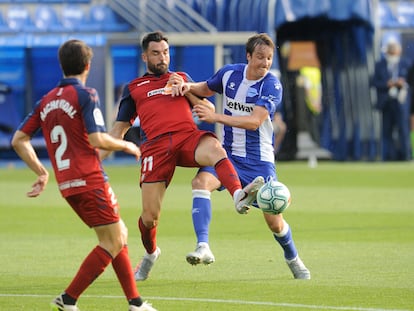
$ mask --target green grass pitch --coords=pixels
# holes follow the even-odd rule
[[[217,261],[209,266],[189,266],[184,256],[195,248],[195,240],[191,220],[191,192],[190,181],[196,170],[179,168],[165,197],[158,232],[158,244],[163,252],[147,281],[138,283],[140,293],[159,310],[177,311],[188,310],[289,310],[352,310],[367,311],[414,310],[414,163],[348,163],[320,162],[317,168],[309,168],[305,162],[279,162],[277,166],[280,180],[287,184],[292,194],[292,203],[284,214],[292,229],[295,241],[301,257],[312,273],[311,281],[294,280],[283,258],[282,252],[269,232],[259,211],[254,209],[247,215],[240,215],[235,212],[231,198],[227,192],[215,192],[212,197],[213,205],[210,244]],[[83,259],[96,244],[95,234],[81,222],[60,196],[53,175],[46,190],[39,198],[31,199],[24,197],[36,177],[27,169],[3,166],[0,170],[0,310],[48,310],[49,302],[67,286]],[[134,266],[144,254],[136,224],[140,211],[140,191],[137,184],[139,166],[134,164],[108,165],[106,169],[112,186],[121,205],[121,214],[129,229],[130,255]],[[111,266],[81,297],[79,304],[80,310],[127,310],[127,304]]]

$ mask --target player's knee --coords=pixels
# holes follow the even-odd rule
[[[206,180],[198,175],[196,175],[193,179],[191,185],[192,183],[192,189],[202,190],[207,189],[207,184]]]
[[[227,157],[226,151],[225,151],[220,142],[220,141],[215,138],[211,137],[208,137],[208,143],[206,144],[208,152],[205,155],[215,160],[220,159],[224,158],[222,157]]]
[[[277,224],[273,224],[269,226],[269,228],[272,232],[276,233],[280,233],[283,229],[283,225]]]
[[[193,178],[192,183],[192,190],[206,190],[210,192],[211,192],[219,188],[220,188],[221,184],[219,180],[212,173],[204,171],[200,172]]]
[[[121,228],[121,232],[122,244],[125,245],[127,244],[128,234],[128,229],[123,220],[121,218],[120,222]]]
[[[146,228],[150,229],[156,227],[158,224],[158,215],[151,213],[147,214],[143,213],[141,216],[142,220],[143,223]]]
[[[285,225],[282,217],[280,213],[279,215],[272,215],[267,217],[267,223],[270,230],[275,233],[279,233],[283,231]]]
[[[122,235],[120,234],[118,237],[107,240],[101,240],[99,244],[101,248],[102,247],[104,249],[114,258],[118,255],[124,246],[123,239]]]
[[[113,244],[113,249],[112,253],[114,258],[119,254],[124,246],[125,245],[123,236],[121,235]]]

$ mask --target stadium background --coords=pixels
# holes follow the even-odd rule
[[[289,70],[281,54],[285,42],[302,43],[311,42],[320,64],[322,75],[323,110],[321,120],[320,144],[317,150],[325,151],[321,156],[339,161],[359,160],[374,161],[379,159],[380,114],[374,108],[376,100],[375,92],[369,83],[373,73],[374,62],[380,57],[382,42],[389,36],[396,36],[403,44],[405,56],[413,58],[414,3],[410,1],[348,0],[180,0],[115,0],[111,1],[87,0],[0,0],[0,158],[12,158],[16,156],[10,148],[10,138],[14,130],[36,101],[60,79],[61,75],[56,56],[58,46],[69,38],[79,38],[93,46],[95,55],[88,85],[96,88],[100,94],[108,126],[112,123],[120,89],[127,81],[144,72],[145,68],[140,59],[139,37],[145,32],[159,30],[166,32],[170,39],[171,51],[171,69],[186,71],[197,81],[205,79],[224,63],[245,61],[244,43],[249,35],[255,32],[268,32],[275,40],[279,48],[274,61],[274,70],[279,70],[285,87],[284,112],[289,131],[281,151],[285,159],[293,159],[308,155],[300,153],[303,142],[297,140],[301,125],[297,121],[297,101],[294,83],[295,70]],[[40,154],[44,153],[42,137],[38,136],[34,140]],[[306,50],[299,55],[300,62],[306,64],[306,57],[313,53]],[[211,126],[202,123],[202,127],[214,130]]]

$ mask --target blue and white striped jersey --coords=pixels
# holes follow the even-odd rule
[[[247,130],[224,125],[223,128],[223,145],[229,155],[244,158],[247,163],[256,163],[262,161],[274,163],[274,134],[272,120],[276,111],[280,109],[282,97],[282,86],[278,78],[270,72],[260,80],[246,80],[246,64],[230,64],[223,67],[207,81],[208,87],[212,90],[223,95],[223,113],[227,115],[236,116],[244,116],[251,115],[255,105],[265,107],[269,113],[268,119],[256,130]]]

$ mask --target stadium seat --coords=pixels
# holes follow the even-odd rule
[[[38,31],[51,32],[61,32],[65,30],[65,29],[60,22],[57,15],[55,11],[52,6],[46,5],[38,5],[35,11],[33,20],[36,27]]]
[[[66,5],[61,7],[61,22],[64,28],[68,31],[75,31],[79,30],[80,26],[85,23],[85,13],[81,6],[74,4],[68,4]]]
[[[114,32],[127,31],[132,27],[126,22],[121,20],[111,8],[105,5],[93,5],[90,9],[90,23],[98,26],[100,31]]]
[[[381,27],[389,28],[393,28],[398,27],[398,21],[396,17],[388,3],[383,2],[379,2],[378,4],[377,17],[379,19],[379,23]]]
[[[11,30],[15,32],[26,31],[31,31],[35,28],[31,20],[30,14],[28,9],[23,5],[13,5],[8,8],[8,9],[6,13],[6,22],[8,26]]]
[[[6,33],[11,32],[11,30],[7,24],[4,19],[1,10],[0,12],[0,33]]]
[[[414,3],[411,1],[399,1],[396,8],[396,12],[398,23],[400,27],[405,27],[410,28],[414,26]]]

